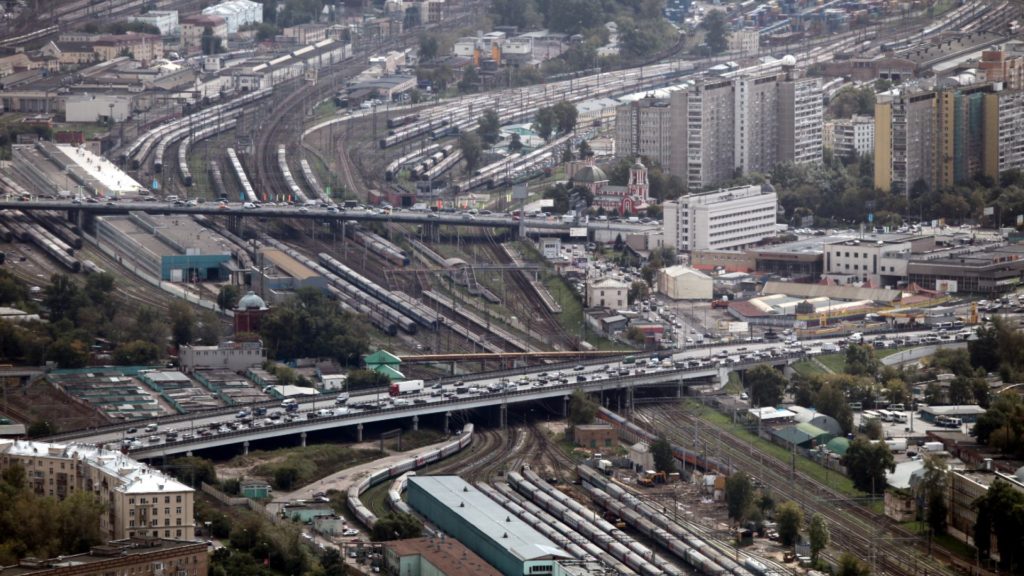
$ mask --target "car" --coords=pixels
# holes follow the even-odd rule
[[[574,367],[574,371],[580,371],[584,370],[584,366],[582,365],[578,365]]]
[[[746,392],[742,392],[740,395],[740,399],[745,400],[749,399],[749,397],[747,393]]]
[[[360,532],[356,529],[352,528],[347,528],[342,531],[342,536],[350,537],[353,536],[357,536]]]
[[[128,428],[126,432],[128,434],[136,434],[137,432],[137,428],[133,427],[132,428]]]

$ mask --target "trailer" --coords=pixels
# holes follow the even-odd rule
[[[392,383],[389,390],[391,396],[396,396],[416,394],[420,393],[424,387],[424,380],[407,380],[409,381],[404,381]]]

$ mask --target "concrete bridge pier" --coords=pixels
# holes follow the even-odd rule
[[[193,452],[190,450],[186,452],[186,456],[191,458],[192,456],[193,458]]]
[[[248,441],[244,441],[243,444],[243,455],[247,455],[249,454],[250,442]]]
[[[568,407],[569,399],[570,399],[568,395],[564,396],[563,397],[563,403],[562,418],[567,418],[568,412]]]
[[[508,406],[504,403],[499,406],[499,422],[501,430],[507,428],[507,412]]]
[[[357,442],[362,442],[363,440],[363,423],[358,423],[356,429],[357,427]]]
[[[302,447],[306,447],[307,443],[307,433],[304,431],[300,433],[301,445]]]
[[[447,434],[449,431],[449,421],[452,414],[450,411],[446,411],[444,415],[444,420],[443,429]]]
[[[419,430],[418,429],[419,418],[418,415],[413,415],[412,420],[413,423],[412,428],[415,431]]]

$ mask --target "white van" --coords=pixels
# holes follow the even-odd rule
[[[157,431],[158,427],[158,424],[154,423],[150,423],[145,427],[145,431],[150,433],[153,432]]]
[[[290,406],[295,406],[299,403],[293,398],[286,398],[281,402],[281,406],[285,408],[287,408]]]

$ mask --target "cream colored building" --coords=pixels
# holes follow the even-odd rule
[[[628,286],[624,282],[611,278],[604,278],[587,285],[587,300],[588,306],[606,308],[613,310],[623,310],[628,308]]]
[[[223,17],[215,15],[192,15],[182,20],[180,24],[180,47],[187,55],[202,52],[202,40],[205,30],[209,28],[211,35],[222,39],[221,47],[227,51],[228,29],[226,21]]]
[[[657,285],[658,292],[674,300],[711,300],[713,296],[713,281],[711,277],[700,271],[686,266],[678,265],[662,269],[658,272]]]
[[[119,451],[99,449],[91,446],[0,439],[0,472],[18,464],[24,468],[26,481],[36,494],[62,499],[77,491],[86,491],[94,494],[107,507],[100,519],[101,530],[108,539],[122,539],[139,536],[179,539],[193,539],[195,534],[194,513],[194,490],[159,471],[128,457]]]

